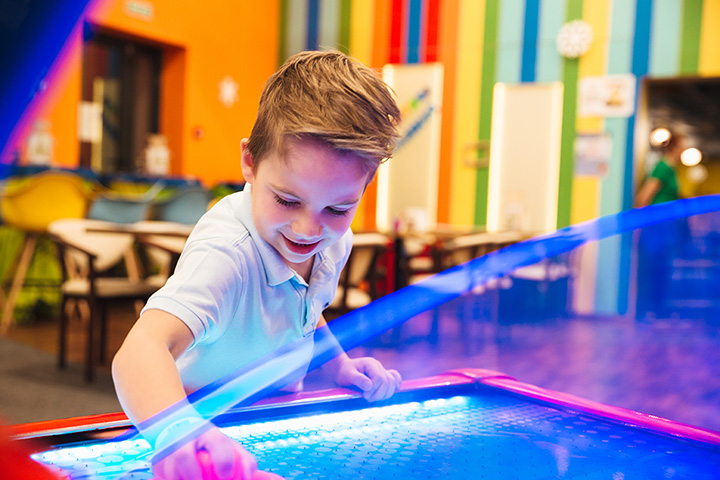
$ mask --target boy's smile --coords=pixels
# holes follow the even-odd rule
[[[261,237],[278,251],[287,265],[307,279],[311,271],[314,254],[336,242],[349,228],[361,197],[370,178],[359,158],[353,154],[339,152],[318,141],[307,139],[287,139],[284,158],[273,152],[265,157],[253,171],[254,160],[247,148],[247,139],[242,142],[242,170],[246,181],[252,185],[252,204],[253,220]]]

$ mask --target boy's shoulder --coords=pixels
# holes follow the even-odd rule
[[[250,240],[250,230],[246,225],[242,211],[249,202],[244,197],[243,192],[237,192],[224,197],[202,216],[196,225],[188,239],[188,246],[197,242],[226,243],[228,246]]]

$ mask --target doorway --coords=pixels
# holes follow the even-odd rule
[[[638,164],[640,181],[647,175],[662,152],[651,144],[651,133],[657,128],[665,128],[674,134],[683,135],[685,146],[698,149],[701,154],[701,161],[695,165],[680,165],[678,174],[682,196],[694,196],[720,193],[720,127],[717,122],[720,117],[720,78],[707,77],[701,78],[684,77],[682,78],[645,78],[644,83],[645,100],[641,106],[640,127],[636,146],[638,153]]]
[[[120,173],[138,173],[143,171],[145,149],[148,135],[158,132],[159,125],[160,74],[162,66],[162,50],[129,39],[91,32],[86,37],[83,48],[82,85],[82,103],[98,105],[98,136],[92,141],[81,141],[80,156],[80,165],[103,174]]]

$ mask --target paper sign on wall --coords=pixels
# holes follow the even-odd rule
[[[636,100],[636,80],[634,75],[630,74],[623,75],[593,76],[580,79],[578,89],[578,116],[583,117],[593,116],[604,117],[629,117],[634,113]]]

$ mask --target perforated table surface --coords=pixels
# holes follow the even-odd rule
[[[257,458],[261,467],[290,479],[428,479],[432,478],[519,479],[579,478],[588,479],[717,479],[720,475],[720,434],[658,418],[603,405],[524,384],[494,372],[469,370],[407,383],[405,390],[383,405],[370,404],[343,390],[299,395],[232,412],[216,419],[226,433],[242,442]],[[20,437],[42,439],[53,447],[36,453],[32,458],[55,467],[71,478],[152,478],[148,463],[150,448],[144,440],[115,442],[92,437],[115,435],[118,428],[86,424],[85,428],[26,432]]]

